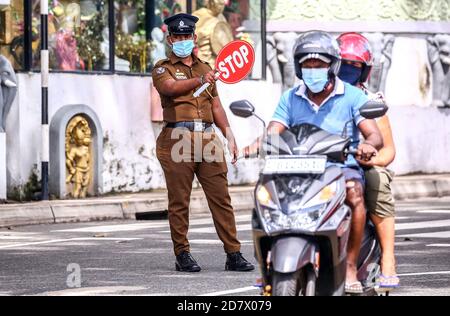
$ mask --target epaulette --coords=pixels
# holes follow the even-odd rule
[[[170,61],[170,59],[168,58],[164,58],[166,59],[162,59],[158,61],[155,65],[155,67],[158,66],[162,65],[164,62]]]

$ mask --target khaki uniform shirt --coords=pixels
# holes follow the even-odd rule
[[[160,94],[163,111],[163,118],[165,122],[175,122],[201,120],[204,122],[213,123],[214,121],[212,110],[212,99],[218,96],[216,85],[211,86],[197,98],[193,97],[194,93],[200,86],[193,90],[187,92],[185,95],[173,97],[161,94],[161,87],[163,82],[168,79],[181,80],[191,79],[202,75],[212,70],[209,64],[192,55],[193,63],[191,67],[184,64],[179,57],[172,53],[169,58],[158,61],[152,72],[153,82],[155,87]]]

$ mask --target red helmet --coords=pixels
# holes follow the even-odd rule
[[[358,33],[352,32],[348,32],[340,35],[337,39],[340,47],[341,53],[341,57],[344,62],[346,60],[363,63],[362,73],[360,78],[360,82],[365,82],[369,77],[373,64],[373,55],[371,47],[369,41],[362,35]]]

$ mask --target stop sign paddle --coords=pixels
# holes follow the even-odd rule
[[[215,68],[217,72],[216,78],[227,84],[234,84],[246,78],[252,69],[255,59],[255,53],[253,47],[248,42],[241,40],[236,40],[226,45],[219,53],[216,60]],[[206,83],[194,93],[194,97],[198,97],[201,93],[209,87],[210,83]]]

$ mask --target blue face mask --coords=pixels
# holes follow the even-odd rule
[[[323,91],[325,87],[329,80],[328,76],[329,68],[302,68],[302,78],[305,84],[311,92],[316,93]]]
[[[343,63],[340,68],[339,75],[338,75],[340,79],[352,85],[356,85],[359,81],[361,77],[362,72],[362,68],[359,68],[355,66],[349,64]]]
[[[193,40],[185,40],[183,41],[173,42],[172,49],[175,55],[181,58],[183,58],[187,57],[191,54],[193,50],[195,45]]]

